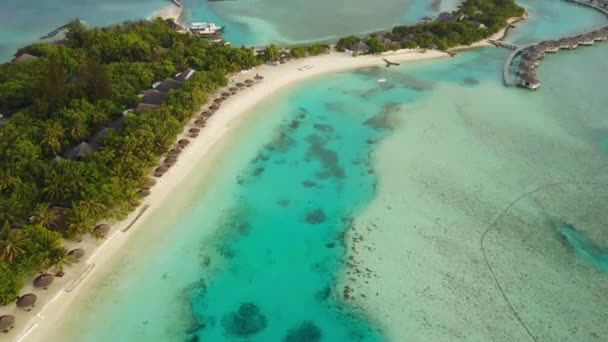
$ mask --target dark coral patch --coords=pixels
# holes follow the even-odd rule
[[[330,133],[334,131],[334,129],[332,126],[324,124],[314,124],[313,127],[316,130],[322,132]]]
[[[276,202],[277,204],[278,205],[284,207],[289,206],[290,202],[288,199],[281,199]]]
[[[301,186],[309,188],[314,187],[318,184],[317,183],[313,181],[307,180],[300,183],[303,185]]]
[[[295,327],[289,330],[286,335],[283,339],[283,342],[316,342],[321,341],[322,333],[319,327],[310,321],[305,321]]]
[[[258,167],[260,168],[256,168],[253,173],[253,176],[259,176],[264,172],[265,168],[263,167]]]
[[[310,145],[307,154],[307,160],[315,159],[321,162],[325,170],[323,173],[328,173],[328,176],[341,179],[345,177],[345,171],[339,164],[338,156],[336,152],[325,147],[327,140],[313,134],[306,138]]]
[[[476,85],[480,84],[480,81],[478,79],[471,77],[467,77],[462,81],[467,85]]]
[[[326,214],[324,213],[322,209],[316,209],[312,211],[307,213],[305,218],[306,222],[310,224],[317,225],[323,223],[327,218]]]
[[[263,331],[267,326],[267,317],[261,313],[257,305],[250,303],[242,303],[237,312],[233,312],[225,315],[222,319],[222,325],[228,335],[239,337],[249,337]]]
[[[329,287],[325,287],[317,292],[315,295],[315,299],[318,301],[324,301],[328,299],[331,293],[331,289]]]
[[[222,256],[227,259],[233,259],[236,254],[235,250],[233,249],[231,245],[227,244],[220,244],[216,246],[217,252]]]

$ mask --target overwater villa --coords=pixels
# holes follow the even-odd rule
[[[538,89],[539,88],[541,84],[540,83],[537,79],[531,77],[525,76],[524,77],[523,75],[519,77],[519,86],[534,90]]]

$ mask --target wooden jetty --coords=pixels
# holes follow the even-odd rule
[[[502,41],[489,41],[494,45],[513,50],[509,55],[506,60],[503,67],[503,81],[506,86],[519,86],[534,90],[539,88],[541,84],[537,77],[536,69],[544,57],[546,53],[556,53],[560,50],[573,50],[581,46],[591,46],[596,42],[600,42],[608,40],[608,26],[604,26],[584,34],[571,37],[565,37],[558,40],[548,40],[520,46]],[[565,0],[598,10],[608,17],[608,0]],[[517,63],[513,62],[518,59]]]

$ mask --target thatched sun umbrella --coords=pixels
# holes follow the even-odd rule
[[[223,100],[220,96],[219,98],[214,99],[213,102],[218,104],[224,101]]]
[[[155,169],[154,176],[159,177],[160,177],[170,169],[167,166],[163,165],[161,166],[160,166]]]
[[[148,177],[148,178],[145,179],[141,187],[144,189],[149,189],[156,185],[156,180]]]
[[[255,82],[253,80],[249,79],[248,79],[244,81],[246,84],[252,84]]]
[[[97,225],[93,230],[94,234],[101,237],[105,237],[110,230],[110,226],[107,224],[99,224],[101,225]]]
[[[190,143],[191,142],[187,139],[182,139],[178,141],[178,145],[183,148],[184,147],[188,146]]]
[[[222,97],[230,97],[231,95],[232,94],[228,92],[224,92],[220,95],[222,95]]]
[[[175,156],[168,156],[164,161],[164,163],[168,165],[172,165],[176,163],[178,160],[179,159]]]
[[[212,113],[209,111],[206,111],[202,112],[200,116],[203,117],[207,117],[211,116]]]
[[[138,196],[141,198],[143,198],[149,196],[151,193],[151,191],[147,189],[141,189],[137,191]]]
[[[238,91],[238,88],[236,87],[230,87],[229,90],[233,95],[237,93],[236,92]]]
[[[252,84],[247,84],[246,87],[251,87],[254,85]]]
[[[253,77],[257,80],[263,80],[264,78],[264,77],[258,74],[255,75],[257,76]]]
[[[76,249],[70,250],[68,253],[68,257],[74,262],[78,262],[85,254],[85,253],[84,249],[78,248]]]
[[[205,126],[205,120],[199,119],[194,122],[194,123],[197,127],[201,127]]]
[[[35,279],[33,283],[34,287],[39,288],[47,289],[49,285],[53,282],[54,278],[54,276],[50,274],[46,273],[48,274],[43,274],[39,276]]]
[[[244,83],[240,83],[240,82],[235,85],[239,88],[242,88],[246,85]]]
[[[0,316],[0,331],[6,333],[14,327],[15,319],[13,315],[2,315],[4,316]]]
[[[218,110],[219,108],[220,107],[216,104],[212,105],[209,108],[209,110],[214,112]]]
[[[200,129],[198,128],[190,128],[189,131],[189,133],[199,133],[200,131]]]
[[[181,148],[177,147],[172,149],[168,152],[169,155],[176,156],[180,154],[181,154],[182,151]]]
[[[17,299],[16,303],[17,307],[26,309],[31,307],[35,304],[37,300],[37,296],[33,293],[29,293],[22,296]]]

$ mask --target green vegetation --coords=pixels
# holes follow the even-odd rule
[[[381,35],[373,34],[363,40],[368,47],[370,53],[379,53],[400,48],[436,48],[443,50],[460,45],[468,45],[491,36],[507,25],[507,19],[523,15],[524,9],[518,6],[514,0],[467,0],[460,5],[458,10],[434,21],[410,26],[396,26],[391,31]],[[339,40],[336,46],[337,50],[342,51],[349,48],[362,39],[354,36],[348,36]]]
[[[18,54],[27,53],[40,58],[19,64],[11,63],[0,65],[0,113],[10,116],[0,127],[0,257],[0,305],[13,301],[26,277],[54,266],[58,272],[65,263],[65,251],[60,243],[62,236],[71,238],[91,232],[95,225],[103,220],[122,218],[139,203],[137,192],[162,153],[173,143],[183,124],[207,99],[208,94],[227,84],[227,74],[258,65],[261,61],[255,57],[252,50],[209,43],[195,37],[175,32],[161,20],[100,29],[87,29],[77,22],[70,23],[64,44],[35,44],[19,50]],[[198,71],[178,89],[170,91],[160,110],[123,116],[122,112],[137,105],[140,99],[137,95],[157,81],[173,76],[188,68]],[[97,148],[77,160],[57,158],[71,148],[85,141],[104,128],[108,130]]]

